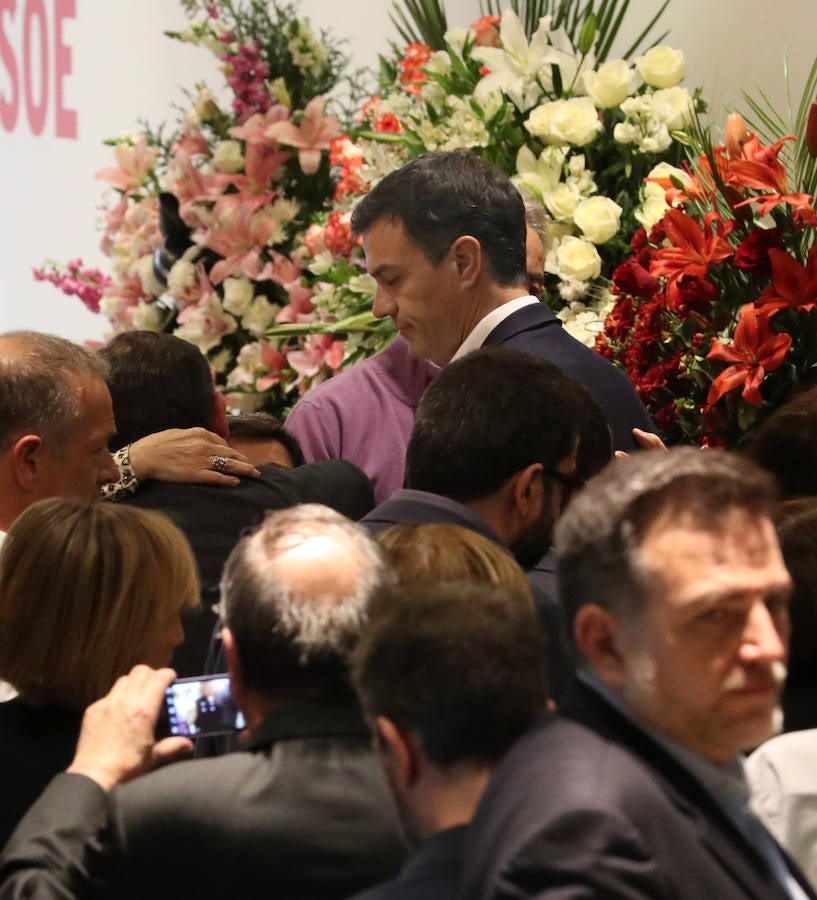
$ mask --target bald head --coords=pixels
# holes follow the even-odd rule
[[[258,530],[239,543],[226,563],[222,584],[221,613],[225,624],[233,634],[246,685],[260,691],[274,691],[283,687],[320,685],[328,688],[345,681],[346,659],[365,621],[370,597],[387,579],[387,571],[380,550],[363,529],[328,508],[315,505],[304,505],[270,514]]]

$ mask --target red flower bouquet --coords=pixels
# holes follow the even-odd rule
[[[817,84],[816,62],[793,129],[806,139],[801,141],[792,135],[780,137],[782,122],[749,101],[762,124],[758,132],[749,133],[740,115],[729,116],[724,143],[713,147],[700,127],[691,138],[698,152],[697,161],[681,170],[658,172],[645,183],[645,206],[651,200],[653,220],[637,232],[631,243],[633,254],[612,275],[615,303],[596,348],[625,369],[669,442],[692,440],[703,445],[735,445],[765,417],[803,387],[817,383],[817,215],[814,204],[817,164],[817,102],[809,103]],[[655,214],[655,190],[664,191],[663,213]]]

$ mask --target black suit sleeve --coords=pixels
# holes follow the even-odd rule
[[[319,503],[334,509],[352,520],[357,521],[373,509],[375,504],[373,487],[371,482],[364,472],[355,465],[345,460],[329,460],[305,465],[289,470],[284,470],[286,481],[297,497],[299,503]],[[262,472],[267,475],[267,467],[262,467]],[[280,478],[281,470],[277,470]]]
[[[112,833],[108,794],[91,779],[81,775],[63,773],[55,777],[19,824],[0,856],[0,899],[5,900],[20,900],[25,897],[46,900],[111,896],[113,874],[119,858],[118,845]]]

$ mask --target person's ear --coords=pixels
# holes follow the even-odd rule
[[[239,696],[245,692],[243,676],[243,669],[234,636],[231,630],[226,626],[221,629],[221,637],[224,654],[230,678],[231,692],[239,705],[240,706]]]
[[[226,409],[226,402],[222,394],[218,391],[214,391],[213,398],[212,425],[212,431],[225,440],[229,440],[229,428]]]
[[[384,761],[397,785],[401,790],[410,789],[416,782],[420,773],[420,748],[416,736],[411,732],[401,729],[387,717],[377,716],[374,721],[374,730],[377,743],[385,757]]]
[[[513,475],[511,495],[517,517],[523,525],[527,525],[538,520],[541,515],[546,492],[542,463],[534,463]]]
[[[463,235],[455,240],[449,251],[457,270],[460,281],[463,287],[472,287],[476,282],[481,274],[483,263],[483,257],[481,245],[478,239],[469,235]]]
[[[575,616],[573,632],[575,644],[582,655],[605,684],[615,690],[621,689],[626,681],[625,659],[622,647],[622,631],[620,623],[610,612],[597,604],[590,603],[580,607]]]
[[[11,453],[13,468],[18,484],[23,490],[31,491],[35,489],[38,476],[42,473],[42,460],[46,451],[41,436],[33,434],[29,434],[21,437],[17,440],[11,449]]]

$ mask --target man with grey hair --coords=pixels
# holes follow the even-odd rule
[[[104,362],[84,348],[60,337],[28,331],[0,334],[0,540],[19,514],[37,500],[58,496],[89,500],[97,496],[102,485],[120,476],[108,449],[108,441],[115,429],[111,399],[105,380],[107,370]]]
[[[560,564],[560,591],[581,668],[572,693],[555,716],[522,737],[500,765],[473,822],[462,897],[474,898],[745,898],[790,900],[816,896],[799,871],[750,810],[741,754],[770,736],[779,720],[778,705],[787,652],[789,579],[770,518],[776,495],[770,478],[751,462],[724,452],[679,448],[668,453],[639,453],[606,469],[579,494],[557,526],[555,544]]]
[[[343,898],[396,873],[405,851],[393,805],[346,676],[346,659],[365,621],[370,595],[390,579],[379,548],[360,527],[325,507],[306,505],[270,514],[259,529],[239,542],[226,564],[222,586],[223,640],[234,698],[245,717],[250,736],[241,751],[216,758],[179,763],[115,788],[189,742],[156,742],[153,735],[160,699],[154,680],[166,686],[175,673],[138,669],[86,714],[75,759],[68,771],[56,778],[20,825],[0,858],[0,893],[21,897],[34,886],[59,896],[87,896],[91,886],[113,896],[202,897],[254,896],[260,887],[287,898]]]

